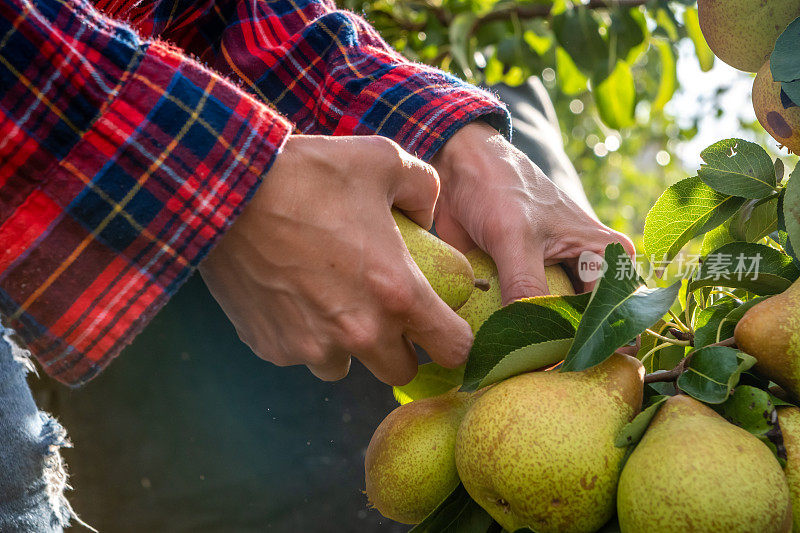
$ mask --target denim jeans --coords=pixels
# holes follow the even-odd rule
[[[0,326],[0,531],[4,533],[41,533],[60,532],[68,525],[72,512],[63,495],[66,484],[66,475],[59,451],[60,447],[69,446],[65,432],[54,418],[38,410],[26,381],[26,375],[33,370],[32,362],[27,358],[27,353],[16,345],[10,337],[11,331]]]

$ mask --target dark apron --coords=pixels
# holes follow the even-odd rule
[[[108,369],[81,389],[71,390],[45,379],[33,384],[42,408],[51,412],[64,424],[75,447],[64,451],[74,490],[67,495],[79,516],[104,533],[312,531],[406,531],[367,508],[364,487],[363,454],[375,427],[395,405],[390,387],[379,382],[355,360],[349,376],[338,383],[322,383],[303,367],[278,368],[256,357],[237,337],[233,328],[206,288],[198,274],[194,276]]]
[[[265,531],[340,532],[405,531],[409,528],[382,518],[376,511],[368,509],[363,493],[363,455],[372,433],[384,416],[396,406],[389,387],[378,382],[354,358],[349,377],[337,383],[323,383],[302,367],[278,368],[257,358],[237,337],[231,325],[196,274],[109,368],[80,390],[71,391],[46,379],[33,384],[40,399],[40,407],[58,416],[76,446],[64,452],[74,489],[69,497],[81,517],[104,533],[220,532],[229,533]],[[560,144],[560,133],[551,102],[539,80],[534,79],[519,88],[495,87],[512,112],[515,144],[581,205],[589,206],[577,175]]]

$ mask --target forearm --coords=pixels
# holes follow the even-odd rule
[[[97,373],[125,346],[187,278],[247,202],[271,164],[292,125],[221,78],[163,44],[144,41],[126,27],[102,19],[87,3],[41,0],[34,5],[18,0],[0,2],[0,24],[9,40],[0,52],[6,83],[0,93],[0,215],[0,310],[51,374],[70,384],[82,383]]]

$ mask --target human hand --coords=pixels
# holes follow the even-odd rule
[[[383,137],[332,137],[296,135],[290,138],[245,210],[199,268],[208,287],[235,326],[241,339],[259,356],[278,365],[304,364],[324,381],[342,378],[348,373],[351,354],[360,359],[377,378],[391,385],[405,384],[416,375],[417,361],[411,340],[424,348],[435,362],[451,368],[464,362],[472,342],[471,328],[436,295],[408,253],[389,209],[394,205],[423,227],[430,228],[440,184],[435,170]]]
[[[519,299],[548,293],[544,266],[561,262],[573,273],[572,279],[578,282],[578,259],[583,251],[593,252],[602,256],[608,243],[620,242],[632,257],[635,253],[632,242],[624,235],[605,226],[583,210],[549,180],[534,163],[489,125],[477,122],[464,127],[451,137],[431,161],[441,177],[441,192],[436,211],[436,228],[438,236],[463,252],[478,246],[492,256],[498,268],[503,305]],[[593,283],[581,283],[577,290],[590,290]]]

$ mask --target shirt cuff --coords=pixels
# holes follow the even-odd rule
[[[377,134],[391,138],[411,153],[426,161],[430,160],[452,135],[462,127],[476,120],[483,120],[495,128],[510,140],[511,130],[510,116],[504,104],[491,93],[468,84],[453,76],[433,68],[417,64],[409,63],[399,65],[360,92],[337,129],[337,133],[345,134],[342,130],[352,127],[355,134]]]

